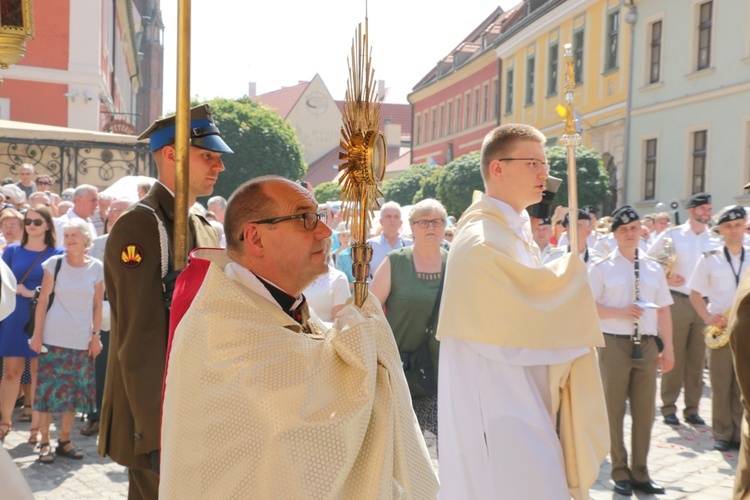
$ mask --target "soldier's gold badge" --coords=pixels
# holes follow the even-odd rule
[[[128,268],[132,268],[136,267],[140,265],[143,259],[143,251],[138,245],[132,244],[128,244],[122,249],[121,254],[121,261],[124,266]]]

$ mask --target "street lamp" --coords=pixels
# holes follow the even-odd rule
[[[17,63],[24,57],[26,50],[26,41],[32,39],[34,35],[32,0],[5,0],[0,3],[0,69],[7,69],[9,65]]]
[[[630,41],[629,46],[628,77],[628,87],[626,105],[625,130],[625,144],[623,162],[623,176],[622,199],[621,204],[627,203],[627,197],[628,175],[630,152],[630,140],[632,96],[633,88],[633,71],[635,38],[634,32],[638,17],[637,7],[635,5],[635,0],[629,0],[628,11],[623,18],[629,26]]]

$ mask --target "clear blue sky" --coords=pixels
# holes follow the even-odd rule
[[[356,27],[365,18],[365,2],[353,0],[273,0],[261,3],[232,0],[193,0],[192,8],[191,96],[209,99],[216,97],[235,98],[247,94],[249,81],[256,81],[259,94],[311,80],[318,72],[335,99],[343,99],[348,75],[347,61]],[[424,0],[369,0],[368,15],[375,79],[386,81],[390,102],[406,103],[406,96],[414,85],[499,5],[508,10],[521,0],[468,0],[441,3]],[[177,0],[162,3],[165,33],[164,111],[175,110],[176,74]]]

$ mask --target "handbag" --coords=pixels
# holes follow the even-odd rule
[[[41,285],[35,288],[35,294],[29,304],[29,318],[24,326],[24,333],[30,337],[33,336],[35,325],[35,314],[41,290]],[[54,275],[53,288],[50,293],[47,308],[47,312],[53,303],[54,299],[54,289],[56,284],[56,280],[61,267],[63,256],[59,256],[56,263]]]
[[[429,348],[429,340],[434,337],[443,287],[445,271],[444,265],[438,292],[433,309],[427,324],[421,344],[414,352],[400,352],[401,361],[412,398],[430,397],[437,395],[437,382],[434,368]]]

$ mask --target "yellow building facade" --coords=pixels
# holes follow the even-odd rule
[[[576,75],[574,98],[579,128],[584,145],[599,152],[610,175],[612,198],[604,205],[604,216],[622,202],[623,168],[626,141],[626,114],[628,95],[628,68],[630,53],[630,27],[625,21],[629,9],[623,0],[568,0],[560,2],[548,2],[546,7],[526,17],[501,35],[495,51],[500,61],[501,98],[500,109],[502,123],[525,123],[538,127],[548,138],[548,145],[554,145],[563,133],[563,119],[556,109],[565,101],[565,44],[570,44]]]

